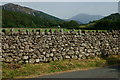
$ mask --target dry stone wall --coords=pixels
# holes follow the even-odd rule
[[[118,37],[119,35],[119,31],[117,30],[107,31],[99,31],[101,32],[96,31],[90,32],[92,31],[83,31],[79,30],[76,32],[73,30],[66,32],[62,31],[64,30],[57,31],[57,30],[53,32],[51,29],[48,33],[46,29],[43,33],[39,30],[28,32],[30,31],[24,31],[20,30],[17,32],[16,32],[12,30],[8,31],[6,30],[2,30],[1,34],[2,40],[1,44],[2,48],[1,56],[2,62],[11,63],[34,63],[47,62],[59,60],[70,59],[86,59],[86,58],[98,56],[103,55],[110,55],[114,54],[118,55],[118,51],[119,47],[118,43],[119,43]]]

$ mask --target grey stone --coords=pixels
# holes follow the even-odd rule
[[[30,57],[26,56],[23,56],[23,59],[28,59]]]
[[[65,58],[67,59],[71,59],[69,58],[71,57],[66,55]]]
[[[13,60],[13,58],[9,57],[7,57],[6,60],[6,62],[12,62]]]
[[[3,49],[8,49],[9,47],[9,45],[5,43],[3,47]]]
[[[53,57],[55,55],[52,53],[50,53],[50,57]]]
[[[46,54],[46,57],[49,57],[50,55],[51,54]]]
[[[36,59],[35,62],[38,62],[36,63],[40,62],[40,59]]]
[[[29,62],[30,63],[32,64],[36,62],[35,61],[34,59],[30,59]]]
[[[56,50],[57,49],[53,48],[52,51],[55,52]]]

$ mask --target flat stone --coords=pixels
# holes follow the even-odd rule
[[[70,59],[70,56],[65,56],[66,59]]]
[[[34,59],[30,59],[29,62],[30,63],[32,64],[36,62],[35,61]]]
[[[53,57],[55,55],[52,53],[50,53],[50,56]]]
[[[40,59],[36,59],[35,62],[38,62],[36,63],[40,62]]]
[[[55,52],[56,50],[57,49],[53,48],[52,51]]]
[[[26,56],[23,56],[23,59],[28,59],[30,57]]]

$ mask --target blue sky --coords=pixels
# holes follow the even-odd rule
[[[13,3],[28,7],[41,11],[43,11],[44,12],[60,18],[65,19],[70,18],[78,14],[83,13],[94,15],[101,15],[105,16],[109,15],[113,13],[117,13],[118,11],[118,3],[116,2],[15,2]]]

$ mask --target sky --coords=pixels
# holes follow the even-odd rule
[[[120,0],[1,0],[1,2],[116,2],[120,1]]]
[[[81,2],[83,1],[79,2],[41,2],[43,1],[39,2],[41,1],[35,2],[10,2],[12,3],[18,4],[24,6],[29,7],[36,10],[42,11],[46,13],[57,17],[63,19],[67,19],[72,17],[81,13],[84,13],[92,15],[100,15],[105,16],[109,15],[113,13],[117,13],[118,11],[118,2],[116,1],[117,2],[112,2],[113,1],[111,0],[111,2],[92,2],[93,1],[89,2]],[[4,4],[9,3],[9,2],[2,2],[2,4]]]

